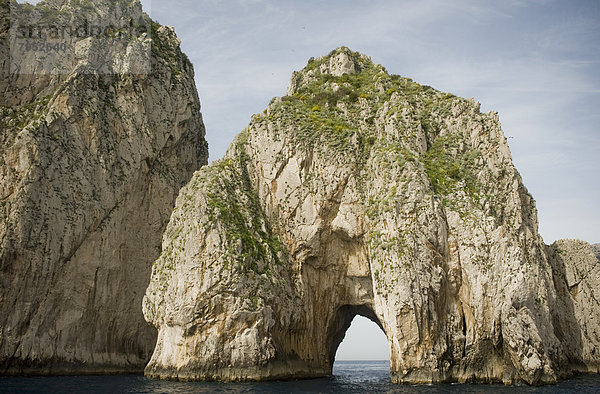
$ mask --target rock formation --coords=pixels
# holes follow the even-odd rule
[[[179,190],[207,160],[207,148],[191,64],[179,48],[179,41],[171,28],[159,26],[143,13],[139,1],[100,1],[48,0],[35,6],[2,0],[0,20],[1,55],[0,104],[0,243],[0,373],[98,373],[142,371],[155,347],[156,330],[145,322],[141,310],[142,297],[150,279],[152,262],[159,257],[162,236]],[[50,35],[55,27],[64,33],[43,51],[33,50],[38,32]],[[23,36],[22,27],[33,27],[33,37]]]
[[[294,74],[286,97],[275,98],[232,143],[224,159],[199,170],[179,194],[143,303],[144,317],[158,329],[157,346],[145,373],[152,377],[188,380],[251,380],[324,376],[331,373],[335,352],[354,316],[362,315],[376,322],[386,334],[391,348],[391,375],[394,382],[422,383],[456,381],[550,383],[575,371],[598,371],[600,366],[598,284],[598,264],[587,244],[568,240],[547,247],[539,236],[535,203],[516,171],[496,113],[480,113],[479,104],[391,74],[365,56],[341,47],[327,56],[311,60],[303,70]]]
[[[570,361],[572,369],[582,371],[600,372],[600,349],[599,345],[600,333],[600,298],[598,294],[600,287],[600,262],[588,243],[577,240],[560,240],[550,246],[547,254],[552,267],[554,286],[557,293],[557,299],[552,312],[554,329],[563,344],[567,357]]]
[[[600,244],[594,244],[593,246],[592,244],[592,249],[595,254],[598,258],[600,261]]]

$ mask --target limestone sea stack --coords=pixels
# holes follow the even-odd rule
[[[179,190],[208,159],[199,101],[194,82],[192,65],[178,47],[180,43],[171,28],[158,25],[142,12],[140,1],[102,1],[46,0],[35,6],[2,0],[0,20],[1,56],[0,103],[0,301],[0,374],[45,374],[141,372],[150,358],[156,339],[156,330],[145,322],[141,308],[142,298],[149,282],[152,263],[159,257],[162,237]],[[39,47],[39,36],[52,46]]]
[[[400,383],[460,382],[551,383],[576,371],[600,371],[598,262],[589,245],[578,241],[562,241],[546,247],[539,234],[535,203],[513,165],[509,148],[496,113],[481,113],[479,104],[391,74],[364,55],[341,47],[326,56],[310,60],[304,70],[294,73],[286,96],[276,98],[237,136],[223,159],[199,170],[181,191],[163,239],[161,255],[154,264],[143,304],[144,317],[158,329],[158,341],[145,374],[165,379],[238,381],[325,376],[331,373],[336,350],[353,318],[360,314],[379,324],[390,343],[392,381]]]

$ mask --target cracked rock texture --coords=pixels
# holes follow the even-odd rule
[[[478,104],[388,73],[365,56],[341,47],[327,56],[310,60],[305,69],[293,74],[286,97],[275,98],[234,141],[224,159],[199,170],[179,194],[143,303],[144,317],[158,329],[158,343],[145,373],[152,377],[188,380],[252,380],[330,375],[336,350],[356,314],[373,319],[387,335],[391,351],[391,375],[394,382],[424,383],[453,381],[550,383],[575,371],[598,371],[600,357],[598,334],[598,262],[585,242],[563,241],[548,247],[539,236],[535,203],[516,171],[496,113],[480,113]]]
[[[141,310],[142,297],[149,281],[152,263],[159,255],[162,235],[169,219],[178,191],[207,160],[207,147],[191,64],[179,49],[179,42],[172,29],[154,24],[136,1],[97,1],[84,3],[68,0],[50,0],[34,6],[2,1],[0,105],[0,302],[0,374],[37,373],[46,374],[131,372],[143,370],[154,348],[157,331],[145,322]],[[134,35],[107,38],[90,34],[65,38],[68,49],[52,62],[35,61],[27,50],[14,57],[14,32],[8,31],[10,21],[12,27],[24,22],[33,25],[79,26],[84,23],[134,30]]]

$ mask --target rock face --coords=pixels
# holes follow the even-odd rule
[[[575,371],[598,371],[600,361],[597,317],[600,313],[597,297],[598,264],[585,244],[566,242],[547,248],[538,234],[535,203],[516,172],[496,113],[481,114],[478,104],[390,74],[367,57],[341,47],[327,56],[311,60],[303,71],[294,74],[286,97],[276,98],[234,141],[224,159],[198,171],[181,192],[163,240],[163,252],[153,267],[152,278],[143,302],[144,315],[158,330],[158,343],[145,373],[152,377],[188,380],[248,380],[323,376],[331,373],[336,350],[355,315],[363,315],[377,323],[387,335],[391,351],[392,381],[418,383],[455,381],[548,383]]]
[[[207,160],[207,147],[191,64],[179,49],[179,42],[172,29],[155,24],[143,12],[139,1],[83,1],[49,0],[34,6],[2,2],[1,28],[2,76],[0,83],[0,140],[2,165],[0,171],[0,373],[98,373],[142,371],[148,360],[156,342],[156,330],[145,322],[141,310],[142,297],[150,279],[152,262],[159,257],[161,240],[179,190]],[[9,20],[12,28],[20,24],[45,30],[49,27],[113,26],[101,34],[83,30],[63,38],[64,52],[59,46],[55,57],[35,60],[26,48],[15,56],[15,31],[8,31]]]
[[[600,244],[594,244],[593,246],[592,244],[592,249],[595,254],[600,261]]]
[[[576,370],[600,372],[599,354],[600,322],[600,298],[598,294],[600,287],[600,262],[588,243],[577,240],[559,240],[549,247],[548,254],[552,269],[555,289],[558,295],[553,312],[553,323],[555,331],[561,338],[568,358],[572,364],[572,368]]]

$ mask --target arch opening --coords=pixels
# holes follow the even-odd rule
[[[341,360],[385,360],[389,361],[390,357],[389,343],[383,327],[381,323],[372,309],[365,305],[346,305],[339,308],[336,314],[336,318],[330,331],[330,351],[329,356],[332,367],[337,357]]]

